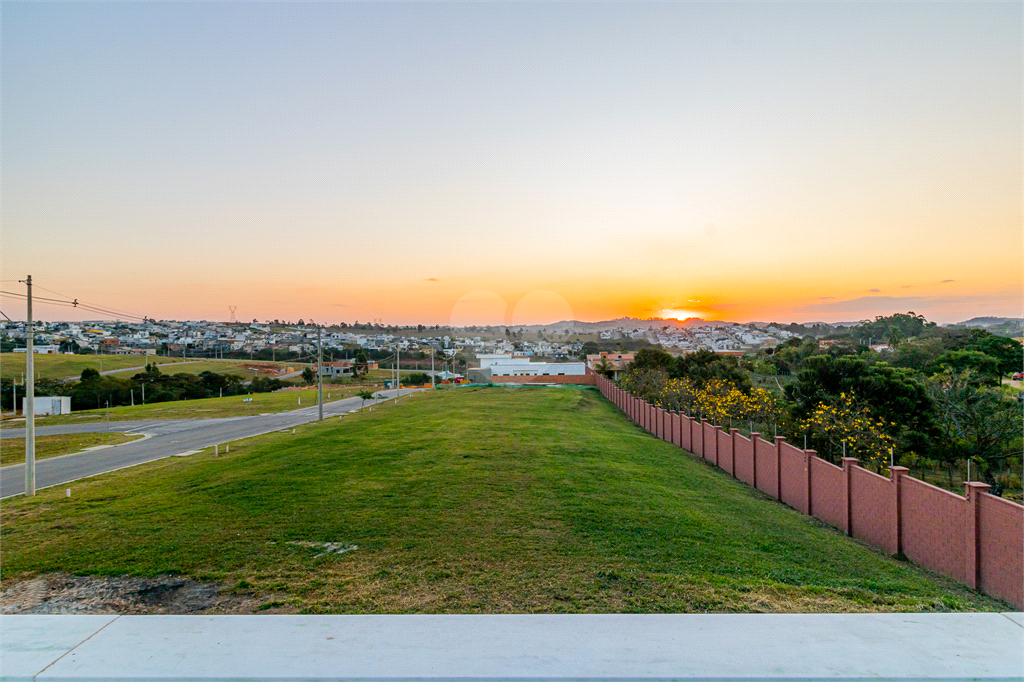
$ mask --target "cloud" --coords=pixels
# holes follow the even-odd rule
[[[424,281],[436,282],[440,280],[437,278],[426,278]]]
[[[871,313],[887,310],[896,311],[902,311],[913,310],[917,307],[934,303],[934,301],[921,297],[866,296],[848,300],[808,305],[796,308],[795,312],[847,312],[854,313],[858,312]]]
[[[874,288],[869,290],[870,293],[880,293],[881,291],[880,289]]]
[[[943,280],[939,283],[951,283],[956,281],[952,279],[945,279],[947,280]]]
[[[347,305],[345,304],[336,303],[332,305],[335,307],[347,307]]]
[[[834,300],[835,297],[829,296],[826,296],[822,297],[818,297],[819,300]]]

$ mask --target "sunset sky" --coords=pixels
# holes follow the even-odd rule
[[[156,319],[226,319],[233,304],[239,318],[439,324],[519,324],[657,316],[734,320],[845,321],[912,310],[940,322],[1024,314],[1024,243],[1022,239],[1022,13],[1021,3],[660,3],[656,4],[2,3],[3,291],[22,291],[25,274],[50,291]],[[82,319],[76,310],[39,305],[37,318]],[[0,311],[21,318],[24,304],[4,297]]]

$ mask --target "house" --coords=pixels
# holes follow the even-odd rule
[[[611,366],[613,373],[613,378],[617,380],[622,373],[626,372],[634,357],[634,353],[621,353],[601,352],[598,354],[588,354],[586,364],[589,369],[596,372],[596,368],[604,362]]]

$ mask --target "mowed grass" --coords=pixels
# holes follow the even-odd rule
[[[139,435],[128,436],[122,433],[89,433],[43,436],[37,436],[36,440],[35,459],[37,460],[69,454],[93,447],[123,444],[143,437]],[[24,463],[25,459],[25,438],[8,438],[0,440],[0,466]]]
[[[156,363],[162,373],[169,374],[183,373],[196,374],[206,371],[221,373],[233,373],[250,380],[256,373],[245,368],[249,365],[275,364],[283,368],[290,366],[299,372],[306,365],[302,363],[267,363],[244,360],[195,360],[154,356],[78,355],[45,355],[37,354],[34,359],[35,369],[40,378],[61,379],[79,377],[84,369],[91,368],[98,371],[123,370],[109,375],[118,378],[129,378],[135,374],[130,368],[144,368],[147,363]],[[26,353],[2,353],[0,357],[0,376],[22,381],[26,363]],[[265,372],[260,372],[260,376],[273,376]]]
[[[182,574],[254,595],[273,610],[342,613],[674,612],[954,610],[994,610],[1008,607],[957,584],[880,554],[772,500],[632,425],[594,390],[467,388],[419,394],[338,420],[299,427],[295,435],[277,433],[232,444],[230,455],[173,458],[74,483],[70,500],[53,491],[5,502],[0,553],[7,583],[39,573],[118,574]],[[315,542],[358,547],[342,554],[329,554]]]
[[[311,388],[215,398],[163,402],[143,405],[112,407],[109,411],[110,421],[124,421],[162,419],[204,419],[220,417],[231,417],[275,413],[315,406],[317,401],[317,388]],[[107,420],[106,409],[76,411],[68,415],[42,416],[36,418],[36,427],[64,424],[90,423]],[[355,386],[324,386],[324,404],[355,395],[362,388]],[[24,428],[24,418],[16,420],[8,419],[4,425],[9,428]],[[243,402],[251,397],[252,402]]]

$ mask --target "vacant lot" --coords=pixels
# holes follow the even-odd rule
[[[463,389],[412,396],[368,412],[232,444],[230,455],[175,458],[74,483],[72,499],[51,491],[6,503],[2,519],[4,586],[42,574],[175,576],[222,585],[245,609],[339,613],[824,611],[999,609],[1005,605],[873,551],[764,496],[631,425],[593,390]]]
[[[100,371],[123,370],[110,375],[119,378],[131,378],[138,370],[133,371],[129,368],[145,367],[147,362],[157,364],[164,374],[184,373],[197,374],[206,371],[221,373],[233,373],[250,380],[256,373],[245,368],[250,365],[269,365],[274,363],[254,363],[244,360],[198,360],[174,358],[158,356],[74,355],[35,355],[35,370],[40,378],[59,379],[79,377],[84,369],[91,368]],[[23,379],[26,355],[22,353],[0,353],[0,371],[4,378],[14,378],[20,383]],[[299,363],[276,363],[282,368],[290,366],[299,372],[306,365]],[[260,372],[260,376],[273,376],[267,372]]]
[[[164,402],[144,405],[113,407],[109,409],[109,421],[120,421],[162,419],[198,419],[255,415],[263,413],[277,413],[316,405],[317,395],[316,387],[303,389],[218,398]],[[107,417],[106,409],[77,411],[71,414],[36,418],[37,426],[86,423],[105,421]],[[324,386],[324,399],[326,403],[355,395],[362,388],[351,386]],[[8,428],[20,428],[24,426],[24,418],[5,420],[4,426]],[[252,398],[251,402],[243,401]]]
[[[36,460],[44,459],[77,452],[87,448],[110,445],[116,445],[138,439],[143,436],[127,436],[121,433],[84,433],[80,434],[52,435],[48,436],[37,436],[35,455]],[[25,462],[25,440],[21,438],[11,438],[0,441],[0,467]]]

